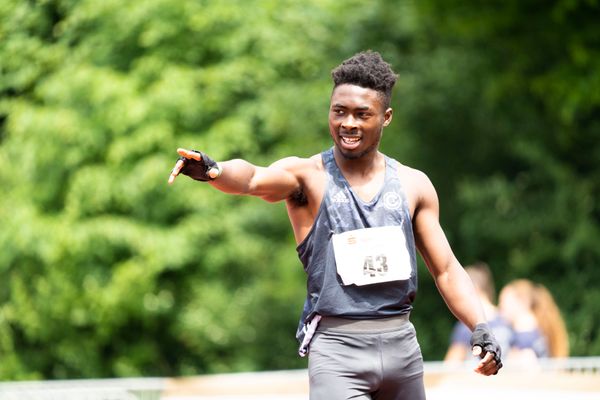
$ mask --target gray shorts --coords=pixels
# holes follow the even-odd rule
[[[373,399],[382,400],[421,400],[426,398],[423,381],[423,361],[415,330],[407,316],[403,316],[372,320],[352,320],[340,318],[323,317],[310,345],[308,372],[310,381],[310,400],[317,400]]]

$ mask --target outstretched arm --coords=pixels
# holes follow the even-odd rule
[[[289,197],[301,187],[297,176],[292,172],[297,159],[291,158],[279,160],[268,167],[262,167],[256,166],[244,160],[238,159],[216,163],[207,158],[203,161],[201,152],[179,148],[177,152],[182,157],[176,162],[168,181],[171,185],[180,173],[186,174],[186,169],[193,167],[200,170],[201,180],[205,180],[217,189],[225,193],[257,196],[272,202],[283,200]]]
[[[413,219],[415,238],[418,249],[435,281],[437,287],[444,300],[453,314],[473,331],[485,324],[486,320],[480,301],[470,278],[455,256],[439,223],[439,206],[437,194],[430,180],[422,172],[417,172],[416,180],[419,196]],[[483,358],[475,370],[481,374],[488,375],[496,373],[499,367],[494,359],[494,354],[488,353]]]

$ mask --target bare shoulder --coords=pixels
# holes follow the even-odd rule
[[[291,170],[298,169],[309,168],[313,166],[316,167],[318,163],[317,161],[320,161],[320,155],[318,154],[309,158],[305,158],[294,156],[286,157],[278,160],[272,163],[269,167],[282,168],[282,169]]]
[[[407,196],[412,212],[426,205],[433,205],[437,204],[437,195],[434,186],[428,176],[423,171],[401,164],[400,163],[399,171],[399,175]]]
[[[277,168],[285,170],[293,174],[301,179],[305,174],[313,174],[318,171],[323,170],[323,168],[320,153],[308,158],[295,157],[297,156],[286,157],[276,161],[269,166],[269,168]]]
[[[400,163],[399,169],[399,173],[403,181],[411,182],[413,184],[425,184],[430,181],[426,174],[422,171],[412,167]]]
[[[271,164],[268,168],[282,170],[291,175],[297,183],[297,187],[290,194],[287,200],[289,206],[298,207],[311,206],[319,203],[322,196],[325,183],[325,174],[320,153],[307,158],[295,157],[287,157],[279,160]]]

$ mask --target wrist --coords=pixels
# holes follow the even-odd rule
[[[208,177],[209,175],[210,180],[215,180],[220,177],[223,171],[223,169],[219,163],[215,163],[215,165],[210,168],[208,172]]]

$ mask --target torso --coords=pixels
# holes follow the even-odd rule
[[[304,324],[316,314],[323,316],[340,316],[353,319],[385,318],[409,313],[417,291],[416,247],[408,203],[404,188],[400,179],[399,162],[383,155],[381,168],[382,185],[367,185],[367,179],[376,181],[381,170],[376,164],[371,172],[363,164],[360,176],[350,174],[351,170],[343,169],[339,160],[330,149],[323,152],[321,161],[326,179],[318,201],[313,204],[317,211],[315,217],[301,222],[309,229],[306,235],[298,238],[297,254],[307,275],[307,294],[301,320]],[[314,193],[309,193],[305,206],[295,208],[310,210],[309,197]],[[294,214],[294,207],[290,207],[292,220],[299,215],[303,216],[302,212]],[[353,186],[347,178],[354,177]]]
[[[326,187],[327,177],[320,153],[308,159],[299,159],[293,173],[297,175],[301,184],[301,195],[286,200],[288,214],[294,233],[297,245],[305,239],[312,227],[320,207]],[[378,158],[376,162],[380,163],[373,173],[367,176],[352,170],[341,168],[343,174],[355,193],[366,202],[373,198],[380,190],[384,182],[385,166],[382,153],[378,153]],[[419,203],[418,181],[414,169],[400,164],[399,173],[403,185],[409,206],[410,216],[413,217]],[[300,197],[305,201],[297,201]]]

